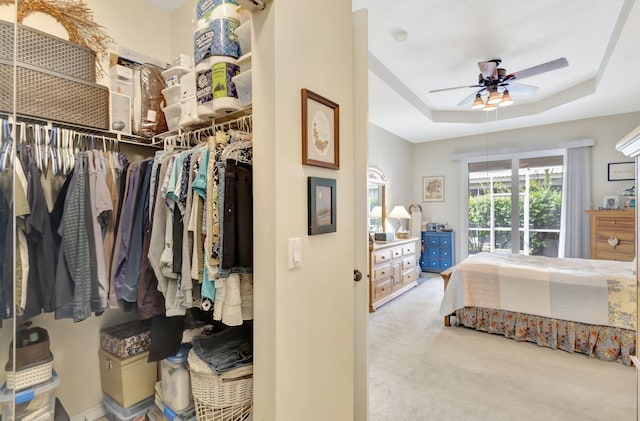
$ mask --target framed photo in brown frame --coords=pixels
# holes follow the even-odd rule
[[[303,165],[309,165],[339,170],[339,105],[332,101],[306,89],[301,89],[302,105],[302,161]]]
[[[336,212],[337,208],[336,197],[336,180],[326,178],[308,177],[308,235],[312,235],[336,232]]]

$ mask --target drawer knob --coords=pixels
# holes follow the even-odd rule
[[[383,271],[382,270],[381,274],[384,275],[387,273]]]
[[[607,240],[609,245],[614,248],[619,244],[619,240],[614,236],[616,235],[611,235],[611,237]]]

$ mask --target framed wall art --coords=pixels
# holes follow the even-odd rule
[[[608,163],[608,181],[629,180],[635,180],[635,162],[623,162],[619,163]]]
[[[332,101],[306,89],[301,89],[302,103],[302,164],[316,166],[332,169],[339,169],[339,105]]]
[[[312,235],[336,232],[336,212],[337,208],[336,197],[336,180],[332,179],[313,177],[308,177],[308,235]]]
[[[423,202],[433,202],[444,201],[444,176],[424,176],[423,179]]]

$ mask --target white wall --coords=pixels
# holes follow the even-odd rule
[[[456,153],[475,152],[533,144],[546,145],[551,149],[559,142],[583,139],[592,139],[596,142],[592,152],[592,195],[594,202],[593,206],[597,208],[604,195],[615,195],[617,190],[633,183],[632,181],[623,181],[611,182],[607,181],[607,164],[613,162],[627,162],[632,161],[615,150],[615,144],[640,122],[640,113],[618,115],[501,132],[418,144],[414,146],[413,200],[423,204],[423,220],[430,222],[434,221],[443,223],[448,222],[455,231],[460,232],[462,215],[461,200],[466,181],[461,179],[461,163],[450,159],[451,155]],[[421,203],[422,176],[445,175],[445,201]],[[457,256],[466,245],[460,243],[458,234],[457,236]]]
[[[274,421],[305,420],[342,420],[353,419],[353,209],[353,152],[352,22],[351,3],[341,0],[278,0],[267,3],[267,9],[253,16],[252,66],[253,70],[254,154],[254,200],[256,212],[254,225],[255,313],[255,334],[254,419]],[[340,171],[301,165],[301,88],[307,88],[340,104]],[[335,178],[337,182],[338,200],[337,233],[307,236],[307,176]],[[287,238],[302,238],[302,269],[287,270]]]
[[[385,192],[387,214],[391,212],[392,208],[397,205],[403,205],[408,210],[410,204],[420,204],[414,198],[413,178],[414,168],[413,150],[415,146],[404,139],[393,134],[373,124],[369,124],[369,142],[368,163],[381,169],[383,173],[388,179]],[[386,224],[387,230],[396,231],[398,222],[396,219],[387,219]],[[403,226],[407,228],[406,221]]]

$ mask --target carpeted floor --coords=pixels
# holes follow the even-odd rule
[[[493,421],[510,420],[543,421],[566,420],[623,421],[636,419],[636,376],[634,368],[617,363],[599,361],[583,355],[542,348],[534,344],[517,342],[503,337],[454,326],[445,328],[438,312],[443,286],[438,276],[426,280],[418,287],[380,308],[369,317],[369,421],[445,421],[482,420]]]

